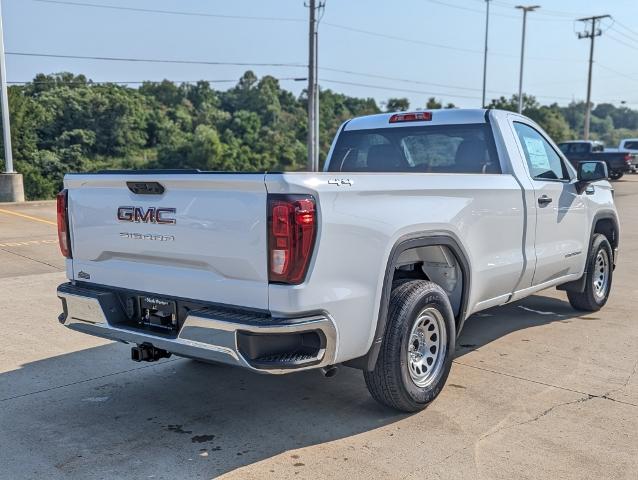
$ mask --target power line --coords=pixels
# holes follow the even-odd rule
[[[64,80],[60,79],[42,80],[18,81],[10,81],[6,83],[14,85],[27,85],[31,84],[38,85],[42,84],[46,85],[51,84],[82,85],[92,86],[93,85],[131,85],[154,84],[160,84],[167,81],[168,82],[178,84],[194,84],[201,81],[209,83],[236,83],[239,79],[210,79],[188,80],[170,80],[166,79],[157,81],[151,80],[121,81],[104,81],[82,80]],[[278,81],[305,81],[307,78],[291,77],[272,77]]]
[[[607,36],[616,42],[631,49],[638,50],[638,46],[630,44],[616,37],[608,32]],[[615,33],[619,33],[615,31],[614,29]]]
[[[469,7],[449,3],[439,0],[425,0],[427,2],[448,7],[484,15],[484,11]],[[562,12],[547,10],[545,16],[555,17],[558,16],[573,15],[566,12]],[[503,8],[514,8],[515,4],[510,4],[503,2],[494,2],[496,6]],[[495,16],[498,16],[503,18],[518,19],[518,16],[499,13],[494,13]],[[552,19],[537,19],[537,21],[571,21],[570,19],[564,18],[556,18]],[[484,0],[476,0],[482,2]]]
[[[263,63],[229,62],[178,60],[164,59],[153,59],[110,57],[67,55],[49,54],[29,52],[7,52],[7,55],[27,56],[61,58],[104,61],[115,61],[136,62],[194,64],[230,66],[270,66],[300,68],[305,68],[306,65],[291,63]],[[430,82],[402,78],[355,71],[346,69],[342,69],[327,67],[320,67],[321,70],[371,78],[408,83],[427,86],[433,86],[447,88],[470,91],[479,91],[482,89],[477,88]],[[508,92],[491,90],[487,92],[499,94],[506,94]],[[143,83],[143,81],[133,81],[131,82],[111,82],[114,83]]]
[[[628,44],[626,40],[621,40],[621,39],[607,32],[607,36],[616,42],[627,47],[635,49],[638,49],[638,45],[629,43]],[[638,43],[638,40],[634,40],[630,37],[626,37],[628,38],[633,42],[634,42]],[[614,33],[622,33],[617,30],[613,29],[612,29]]]
[[[294,67],[305,68],[306,65],[298,63],[275,63],[253,62],[235,62],[213,61],[180,60],[178,59],[158,59],[136,58],[101,56],[68,55],[28,52],[6,52],[6,55],[17,56],[35,57],[56,58],[107,61],[150,63],[184,64],[203,65],[230,66],[243,66],[254,67],[258,66],[275,67]]]
[[[358,72],[349,70],[325,67],[320,67],[321,70],[370,78],[408,83],[418,85],[431,86],[476,92],[482,92],[481,88],[461,86],[430,82],[388,76],[368,73]],[[487,93],[502,95],[508,95],[512,92],[499,90],[486,90]],[[571,97],[549,96],[540,95],[539,98],[545,98],[567,100],[571,100]],[[454,95],[453,93],[445,95]],[[476,97],[467,97],[471,99]]]
[[[638,39],[626,34],[623,32],[617,29],[612,25],[612,26],[608,28],[617,34],[620,35],[628,40],[628,41],[633,42],[637,44],[636,47],[638,47]]]
[[[478,50],[470,49],[441,44],[410,38],[387,34],[352,27],[344,25],[336,24],[327,22],[323,22],[323,25],[333,28],[357,33],[393,40],[439,48],[469,53],[482,53]]]
[[[167,63],[227,66],[258,66],[281,67],[306,68],[307,65],[291,63],[259,63],[237,62],[200,61],[188,60],[154,59],[111,57],[68,55],[50,54],[30,52],[7,52],[7,55],[40,57],[51,58],[61,58],[87,60],[106,61],[115,61],[149,63]],[[469,91],[479,91],[482,89],[477,88],[430,82],[402,78],[328,67],[320,67],[321,70],[384,80],[404,82],[418,85],[431,86]],[[129,81],[127,82],[103,82],[106,83],[128,83],[126,84],[144,83],[144,81]],[[509,92],[492,90],[488,90],[489,93],[500,94],[508,94]],[[544,98],[567,99],[567,97],[546,97]],[[235,80],[217,80],[217,82],[230,82]],[[453,93],[447,93],[443,95],[458,96]],[[296,77],[285,78],[287,79],[295,79]]]
[[[625,73],[604,65],[596,61],[596,65],[599,67],[609,71],[617,75],[621,76],[630,80],[638,82],[638,77],[633,77]]]
[[[96,3],[90,3],[60,0],[33,0],[31,1],[42,3],[93,8],[128,11],[143,13],[165,14],[196,17],[203,17],[227,19],[245,20],[268,21],[297,22],[304,22],[305,20],[298,18],[274,17],[246,16],[236,15],[216,14],[204,12],[194,12],[143,8],[120,6]]]
[[[484,13],[483,11],[469,7],[453,4],[438,0],[425,0],[427,2],[451,8],[455,8],[455,9],[467,11],[475,13],[480,13],[482,16]],[[494,14],[494,15],[506,18],[517,18],[512,15],[498,14]]]
[[[171,80],[167,79],[154,81],[150,80],[105,81],[81,80],[71,80],[53,79],[51,80],[11,81],[7,83],[14,85],[43,84],[48,84],[55,83],[59,84],[98,85],[107,85],[111,84],[120,85],[139,85],[148,83],[153,84],[159,84],[165,81],[173,83],[179,83],[192,84],[202,81],[210,83],[235,83],[239,79],[210,79],[188,80]],[[427,86],[434,86],[451,88],[479,92],[481,89],[420,81],[365,73],[326,67],[320,67],[321,70],[373,78],[410,83]],[[322,81],[369,87],[403,92],[429,94],[452,97],[467,98],[479,98],[467,95],[460,96],[453,92],[442,93],[444,92],[433,93],[428,91],[412,90],[393,87],[387,87],[378,85],[372,86],[366,84],[327,79]],[[306,77],[272,77],[279,81],[307,81]],[[540,98],[544,98],[562,100],[571,100],[571,97],[550,96],[536,95]],[[500,95],[508,95],[511,93],[504,91],[488,90],[489,93]]]
[[[326,67],[320,67],[321,70],[332,72],[365,77],[391,81],[395,81],[414,84],[418,85],[431,86],[456,89],[470,91],[481,91],[481,89],[477,88],[438,83],[415,80],[383,75],[368,73],[358,72],[350,70]],[[492,93],[504,93],[499,91],[488,91]]]
[[[543,12],[537,12],[537,15],[543,16],[562,17],[566,20],[571,20],[575,17],[579,17],[579,14],[571,12],[562,11],[547,9],[543,8]],[[515,8],[516,4],[506,2],[498,0],[494,0],[494,4],[502,8]],[[473,0],[481,2],[484,0]]]
[[[622,28],[626,31],[635,36],[638,38],[638,31],[633,30],[622,23],[615,19],[614,18],[614,23]]]
[[[413,93],[433,96],[472,99],[481,99],[478,94],[474,96],[466,95],[461,95],[453,93],[448,93],[428,91],[408,89],[368,84],[338,80],[320,78],[321,82],[325,82],[343,85],[363,87],[382,90],[409,93]],[[538,98],[543,98],[563,100],[572,100],[572,97],[556,97],[537,95]]]
[[[140,8],[117,6],[104,4],[80,2],[61,0],[31,0],[35,2],[63,5],[129,11],[144,13],[153,13],[201,17],[224,18],[259,20],[277,20],[301,22],[306,22],[301,19],[266,17],[255,17],[233,16],[200,12],[191,12],[172,10],[164,10]],[[438,44],[434,43],[385,34],[333,23],[323,22],[323,25],[338,29],[390,39],[435,47],[471,53],[477,53],[480,51]]]
[[[480,97],[477,95],[473,96],[453,94],[438,92],[427,91],[408,89],[367,84],[362,83],[328,79],[321,78],[321,82],[325,82],[343,85],[363,87],[382,90],[429,95],[436,96],[434,95],[458,98],[475,99]]]
[[[323,25],[338,29],[392,40],[450,50],[475,54],[483,54],[483,50],[470,49],[425,41],[412,38],[405,37],[381,33],[375,31],[371,31],[333,23],[323,22]],[[552,61],[581,63],[580,60],[558,58],[546,57],[537,57],[528,57],[528,59],[546,61]],[[498,52],[491,52],[492,55],[510,58],[518,58],[518,55]]]
[[[293,18],[245,16],[217,14],[202,12],[193,12],[173,10],[164,10],[132,7],[118,6],[96,3],[79,2],[64,0],[33,0],[31,1],[42,3],[84,7],[128,11],[143,13],[150,13],[202,17],[229,19],[256,20],[274,21],[295,22],[305,22],[305,20]],[[474,54],[479,53],[483,51],[425,41],[356,28],[340,24],[326,22],[322,22],[322,24],[332,28],[388,39],[438,48]],[[550,58],[540,57],[528,57],[534,60],[561,61],[574,61],[569,59]],[[480,11],[448,4],[438,0],[425,0],[445,5],[478,12]],[[516,55],[503,53],[493,52],[493,55],[512,58],[516,58]]]

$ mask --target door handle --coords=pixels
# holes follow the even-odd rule
[[[544,206],[549,204],[552,202],[552,198],[551,198],[546,195],[543,195],[538,198],[538,203],[540,206]]]

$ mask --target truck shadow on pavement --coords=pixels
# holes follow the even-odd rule
[[[344,367],[335,378],[326,379],[314,371],[282,376],[263,376],[229,367],[204,364],[175,357],[157,364],[135,364],[128,361],[129,346],[109,344],[28,364],[17,370],[0,375],[0,422],[3,432],[0,441],[0,459],[7,478],[18,478],[27,471],[34,478],[63,475],[78,478],[204,478],[211,478],[280,454],[292,466],[303,465],[303,459],[292,450],[336,440],[376,429],[409,417],[377,405],[368,394],[361,373]],[[565,301],[547,297],[534,296],[515,304],[490,310],[469,319],[458,342],[457,357],[515,331],[567,320],[578,315]],[[35,451],[40,458],[34,462]]]

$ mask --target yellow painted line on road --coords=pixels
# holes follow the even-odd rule
[[[15,212],[9,210],[1,209],[0,207],[0,213],[4,213],[9,215],[13,215],[19,217],[43,223],[48,224],[55,226],[57,226],[57,223],[48,220],[35,217]]]

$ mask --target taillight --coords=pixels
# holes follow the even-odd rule
[[[630,154],[625,154],[625,155],[624,159],[627,164],[630,164],[632,159],[632,155]]]
[[[64,188],[57,196],[57,221],[59,245],[62,255],[68,258],[72,258],[68,216],[68,191]]]
[[[389,123],[397,123],[419,121],[432,121],[432,112],[414,112],[412,113],[400,113],[392,115],[389,120]]]
[[[312,254],[315,241],[317,219],[315,201],[313,197],[308,195],[268,195],[268,249],[269,281],[278,283],[299,284],[304,280]]]

